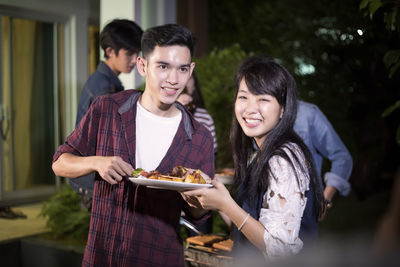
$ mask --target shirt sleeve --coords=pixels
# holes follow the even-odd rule
[[[303,248],[303,243],[299,236],[301,220],[306,204],[307,198],[303,197],[309,185],[309,178],[302,176],[298,171],[300,180],[298,184],[296,177],[295,172],[290,163],[281,157],[275,156],[270,159],[271,170],[275,177],[270,176],[270,184],[269,188],[264,196],[263,204],[260,213],[259,221],[265,226],[264,236],[264,240],[266,248],[265,252],[269,258],[279,257],[297,254]]]
[[[98,108],[100,104],[97,98],[90,107],[88,111],[84,116],[73,132],[67,137],[64,143],[60,146],[56,152],[53,157],[53,162],[57,160],[61,154],[66,153],[70,153],[79,156],[86,156],[95,155],[95,145],[97,141],[97,131],[99,124],[98,120],[99,116]]]
[[[313,127],[310,127],[313,145],[320,154],[331,162],[331,167],[330,172],[324,175],[324,180],[326,185],[335,187],[341,195],[345,196],[350,192],[351,188],[350,184],[348,181],[350,177],[353,165],[353,161],[351,155],[331,124],[323,113],[319,109],[318,107],[314,106],[313,119]]]

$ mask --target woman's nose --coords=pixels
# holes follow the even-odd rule
[[[245,111],[249,113],[253,113],[257,111],[258,108],[257,101],[251,98],[250,99],[249,97],[247,102],[246,100]]]

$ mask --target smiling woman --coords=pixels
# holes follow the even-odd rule
[[[249,91],[245,78],[243,78],[240,83],[238,94],[235,103],[235,114],[238,121],[245,134],[250,137],[252,137],[260,148],[268,134],[277,124],[282,117],[284,108],[280,105],[275,97],[271,95],[255,95]]]
[[[234,188],[236,195],[235,201],[224,185],[218,181],[212,181],[213,187],[185,192],[182,194],[191,205],[222,212],[234,225],[234,245],[235,261],[241,266],[250,263],[265,264],[264,258],[275,258],[291,256],[299,253],[303,247],[315,242],[318,230],[318,218],[323,212],[322,194],[310,152],[301,139],[293,130],[297,107],[297,89],[293,77],[285,68],[267,56],[256,56],[245,60],[237,71],[236,78],[235,112],[232,123],[231,136],[235,169],[235,177]]]

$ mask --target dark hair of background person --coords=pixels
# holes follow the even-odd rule
[[[191,93],[192,100],[193,98],[192,102],[195,108],[196,107],[205,108],[205,104],[203,96],[201,92],[201,89],[199,81],[195,71],[192,72],[192,76],[194,83],[194,90],[192,94]],[[185,90],[182,92],[188,94],[185,87]]]
[[[142,37],[141,43],[142,53],[145,59],[154,49],[157,46],[163,47],[164,46],[174,46],[172,45],[186,46],[190,51],[192,57],[193,57],[194,51],[195,39],[190,30],[183,26],[176,24],[165,24],[167,25],[157,26],[149,29],[145,31]]]
[[[241,80],[244,78],[249,91],[256,95],[267,94],[275,97],[280,105],[284,108],[283,116],[276,126],[268,133],[268,136],[260,148],[260,152],[254,160],[256,162],[255,167],[251,169],[250,180],[247,180],[247,167],[248,159],[254,151],[252,138],[245,135],[233,113],[232,127],[230,136],[232,144],[234,163],[235,161],[235,178],[234,187],[237,191],[240,186],[246,187],[248,197],[256,196],[267,189],[269,185],[269,179],[266,179],[266,174],[272,174],[269,163],[269,160],[275,155],[283,158],[289,162],[295,170],[294,164],[300,166],[300,171],[307,176],[310,175],[310,182],[313,189],[314,199],[314,208],[318,217],[322,215],[324,206],[322,191],[313,161],[312,155],[300,137],[294,132],[293,127],[296,118],[297,110],[297,89],[295,81],[291,74],[282,66],[269,57],[260,55],[246,59],[238,69],[235,79],[235,84],[236,88],[235,99],[236,99]],[[288,143],[294,143],[299,146],[306,159],[307,165],[303,166],[295,153],[291,153],[296,162],[292,162],[284,150]],[[300,182],[298,176],[296,181]]]
[[[141,49],[141,39],[143,32],[141,28],[134,22],[130,20],[124,19],[115,19],[106,25],[100,34],[100,45],[104,52],[104,57],[108,58],[106,51],[107,48],[110,47],[114,50],[117,56],[120,49],[125,49],[132,53],[138,53]]]

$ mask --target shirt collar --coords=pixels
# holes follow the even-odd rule
[[[97,69],[98,72],[102,73],[108,77],[109,77],[112,83],[117,89],[117,91],[122,91],[124,88],[121,82],[118,77],[105,62],[101,61],[98,66]]]
[[[179,102],[175,102],[175,106],[182,112],[182,114],[184,125],[184,129],[187,135],[189,140],[192,140],[192,137],[194,130],[193,122],[191,117],[185,109]],[[127,101],[126,100],[118,110],[118,113],[121,115],[126,112],[132,108],[136,108],[136,104],[138,100],[141,93],[135,93],[130,96]]]

